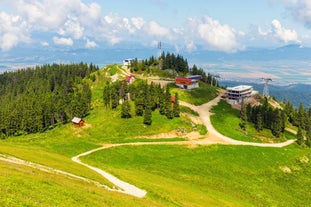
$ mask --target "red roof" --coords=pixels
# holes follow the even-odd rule
[[[191,81],[191,79],[183,77],[178,77],[174,80],[179,81]]]
[[[171,98],[171,102],[175,102],[176,99],[173,95]]]
[[[135,78],[133,74],[131,74],[131,75],[126,77],[125,80],[128,81],[129,81],[133,78]]]

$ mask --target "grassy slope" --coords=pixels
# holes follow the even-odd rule
[[[215,114],[211,116],[211,121],[216,129],[221,133],[229,137],[231,137],[237,140],[247,141],[254,142],[281,142],[287,139],[295,139],[294,135],[288,132],[284,133],[286,137],[280,138],[276,138],[272,135],[271,130],[265,129],[259,132],[257,132],[252,124],[248,122],[246,129],[246,133],[240,128],[239,124],[241,121],[239,117],[239,111],[233,108],[225,101],[221,100],[218,105],[212,108],[212,112]]]
[[[200,82],[200,87],[195,89],[189,90],[180,89],[175,87],[171,87],[171,94],[173,95],[176,93],[180,94],[179,95],[179,99],[186,102],[196,105],[200,105],[205,103],[217,97],[218,91],[216,87],[212,87],[206,83]]]
[[[20,206],[61,206],[65,207],[70,206],[126,206],[145,206],[145,203],[156,206],[155,202],[137,199],[126,195],[113,192],[111,192],[79,180],[71,179],[61,175],[47,173],[31,168],[14,164],[6,163],[0,161],[0,200],[1,206],[7,207]]]
[[[148,190],[148,198],[136,199],[130,196],[108,192],[88,184],[57,175],[53,175],[25,167],[0,162],[0,202],[5,206],[54,206],[56,201],[59,206],[121,206],[204,206],[208,204],[212,206],[245,206],[253,202],[252,197],[244,188],[237,188],[232,184],[228,183],[234,175],[229,173],[230,168],[236,172],[241,168],[247,170],[248,163],[244,160],[239,161],[233,166],[229,157],[232,153],[232,147],[220,146],[204,147],[191,150],[186,148],[178,147],[156,146],[158,147],[125,147],[113,149],[99,153],[108,153],[107,157],[112,156],[111,160],[107,161],[107,169],[124,179],[132,182]],[[137,135],[156,134],[160,132],[167,132],[180,127],[188,128],[191,124],[187,118],[168,120],[157,112],[153,113],[153,125],[149,127],[144,127],[141,116],[127,120],[121,119],[119,110],[113,111],[104,110],[101,99],[103,87],[108,79],[103,76],[104,71],[98,71],[97,76],[97,81],[92,83],[93,101],[94,109],[86,119],[87,127],[83,128],[76,128],[70,124],[58,127],[47,132],[24,136],[14,137],[1,141],[0,148],[0,153],[4,153],[83,176],[108,184],[107,181],[84,167],[71,162],[70,158],[77,154],[97,147],[103,143],[125,142],[138,141]],[[257,157],[246,147],[233,147],[234,151],[233,155],[241,153],[246,157]],[[305,176],[300,173],[290,175],[299,175],[298,183],[294,183],[298,193],[293,192],[293,196],[301,196],[299,189],[303,189]],[[200,96],[196,91],[191,99],[186,94],[184,101],[190,100],[197,104],[210,100],[212,96],[207,96],[199,100],[195,100]],[[88,162],[103,166],[102,154],[96,154],[89,157]],[[248,172],[256,174],[256,170],[267,166],[274,160],[267,160],[262,165],[252,162],[253,168]],[[294,154],[301,154],[301,149],[291,148],[290,153],[285,156],[291,159],[295,158]],[[257,149],[258,154],[264,153],[268,150],[272,157],[284,156],[273,151],[266,149]],[[221,173],[229,175],[225,177],[215,176],[208,174],[210,168],[213,174]],[[264,184],[263,188],[277,189],[275,185]],[[261,180],[255,180],[254,185],[261,185]],[[207,94],[205,88],[200,94]],[[290,194],[283,194],[289,200]],[[142,155],[138,155],[140,151],[144,151]],[[149,173],[150,166],[154,167]],[[308,188],[305,192],[311,192]],[[130,155],[125,155],[126,151]],[[220,184],[225,182],[225,186]]]
[[[310,191],[311,181],[308,176],[311,174],[311,162],[305,163],[304,159],[311,159],[311,152],[307,149],[298,149],[294,146],[281,149],[261,148],[245,146],[221,146],[215,145],[195,148],[191,148],[179,146],[155,146],[121,147],[98,152],[82,159],[89,163],[107,169],[117,175],[147,190],[148,196],[160,202],[168,205],[177,206],[307,206],[311,201],[311,195]],[[287,173],[281,170],[287,167],[291,169],[291,173]]]

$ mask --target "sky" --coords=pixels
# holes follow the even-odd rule
[[[143,47],[156,47],[160,41],[165,45],[171,45],[177,50],[192,52],[201,49],[220,51],[232,53],[253,47],[272,48],[292,44],[298,44],[311,48],[311,0],[305,0],[177,0],[53,0],[0,0],[0,48],[1,52],[7,52],[15,48],[46,48],[67,49],[84,48],[89,49],[111,47],[121,47],[126,44],[137,45]]]

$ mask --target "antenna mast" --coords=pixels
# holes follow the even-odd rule
[[[162,42],[160,42],[162,41],[158,42],[158,47],[159,53],[158,51],[159,54],[158,55],[159,63],[158,68],[161,69],[162,69],[162,63],[163,65],[162,61],[162,57],[161,59],[162,53]]]
[[[269,90],[268,85],[271,80],[272,82],[272,79],[270,78],[262,78],[265,82],[264,88],[263,91],[263,96],[265,97],[269,97]]]
[[[158,53],[159,59],[161,57],[162,53],[162,42],[160,42],[162,41],[158,42],[158,46],[159,54]]]

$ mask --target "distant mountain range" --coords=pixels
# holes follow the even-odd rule
[[[300,61],[311,60],[311,48],[306,47],[296,44],[292,44],[286,46],[272,49],[260,48],[249,48],[245,50],[234,53],[227,53],[215,51],[202,50],[188,54],[190,58],[196,59],[198,62],[202,62],[203,56],[205,61],[274,61],[285,60]]]
[[[222,83],[226,84],[240,82],[249,82],[257,89],[261,92],[263,86],[260,82],[260,78],[267,77],[274,79],[270,87],[271,95],[276,97],[280,100],[287,99],[291,100],[296,106],[301,102],[306,106],[311,106],[311,100],[311,82],[311,48],[302,46],[297,44],[293,44],[282,47],[272,49],[262,48],[250,48],[234,53],[229,53],[199,49],[194,52],[176,52],[173,46],[164,43],[165,47],[163,49],[165,52],[178,53],[188,60],[190,67],[194,64],[213,74],[220,74]],[[91,49],[68,49],[40,47],[36,48],[26,48],[18,47],[6,52],[0,52],[0,71],[13,70],[21,67],[53,63],[65,63],[82,62],[93,63],[101,66],[114,63],[121,64],[124,59],[131,58],[146,59],[152,56],[158,56],[159,50],[155,47],[146,47],[129,43],[113,46],[108,46]]]
[[[26,48],[18,47],[6,52],[0,52],[0,66],[9,65],[11,64],[16,65],[25,63],[26,64],[42,64],[54,62],[78,62],[82,61],[87,62],[92,62],[101,65],[101,64],[116,63],[122,62],[123,59],[128,58],[132,58],[145,59],[151,56],[156,56],[160,51],[156,48],[125,44],[122,49],[121,45],[114,47],[108,46],[103,48],[85,49],[72,49],[50,48],[41,47],[35,48]],[[306,47],[296,44],[292,44],[282,47],[273,49],[257,48],[248,48],[245,50],[234,53],[228,53],[217,51],[212,51],[201,49],[194,52],[176,52],[173,46],[169,46],[165,47],[164,51],[179,53],[189,60],[190,63],[202,64],[211,62],[216,63],[227,62],[250,61],[254,62],[265,61],[306,61],[311,60],[311,48]]]

